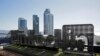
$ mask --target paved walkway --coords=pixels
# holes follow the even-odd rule
[[[16,53],[3,50],[0,50],[0,56],[24,56]]]

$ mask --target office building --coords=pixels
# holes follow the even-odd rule
[[[59,40],[57,39],[61,40],[61,29],[55,29],[54,32],[55,39],[56,39]]]
[[[23,18],[19,18],[18,23],[18,30],[20,31],[24,31],[24,34],[27,36],[28,35],[27,30],[27,20]]]
[[[27,29],[27,20],[23,18],[19,18],[18,23],[18,28],[19,30],[23,30]]]
[[[53,13],[52,15],[49,9],[46,9],[44,12],[44,34],[47,35],[54,35],[53,24],[54,26],[53,19]]]
[[[61,29],[56,29],[54,30],[55,42],[55,47],[60,48],[62,43],[61,40]]]
[[[92,52],[93,50],[93,46],[92,48],[93,44],[94,32],[94,26],[91,24],[75,24],[73,25],[63,25],[62,29],[63,39],[64,43],[66,44],[67,43],[68,44],[68,41],[71,39],[75,39],[75,37],[78,37],[85,36],[87,39],[88,44],[89,48],[88,46],[88,51]],[[67,45],[67,46],[68,46],[69,45]]]
[[[39,17],[37,15],[33,15],[33,27],[35,35],[39,35]]]

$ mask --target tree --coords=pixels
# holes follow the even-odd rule
[[[33,37],[34,41],[37,43],[42,44],[43,40],[44,42],[44,37],[41,35],[37,35]]]
[[[47,36],[46,40],[45,38],[46,45],[48,44],[52,44],[50,43],[54,40],[54,36],[50,35],[48,36]]]
[[[41,35],[37,35],[37,39],[39,43],[41,43],[45,40],[43,36]]]
[[[100,45],[100,42],[98,41],[95,43],[98,45]]]
[[[71,48],[71,50],[75,50],[74,49],[76,46],[76,42],[78,42],[74,39],[71,39],[69,44]]]
[[[58,53],[57,53],[53,56],[65,56],[62,49],[60,49],[59,48]]]
[[[85,42],[81,40],[79,40],[78,39],[77,44],[78,51],[83,51]]]

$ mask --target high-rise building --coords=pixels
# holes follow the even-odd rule
[[[55,47],[61,47],[62,42],[61,41],[61,29],[56,29],[54,30],[55,42]]]
[[[53,21],[53,14],[51,14],[49,9],[46,9],[44,12],[44,34],[47,35],[54,35],[53,24],[54,26]]]
[[[24,31],[24,33],[27,37],[28,36],[27,31],[27,20],[23,18],[19,18],[18,23],[18,30],[20,31]]]
[[[57,39],[61,40],[61,29],[55,29],[54,32],[55,39],[56,39],[59,40]]]
[[[18,28],[19,30],[23,30],[27,29],[27,20],[23,18],[19,18],[18,23]]]
[[[35,35],[39,35],[39,17],[37,15],[33,15],[33,27]]]

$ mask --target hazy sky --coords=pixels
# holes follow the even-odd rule
[[[83,24],[90,23],[94,25],[95,29],[95,33],[100,35],[100,0],[0,0],[0,30],[6,30],[17,29],[18,27],[18,18],[21,17],[25,18],[27,20],[28,24],[28,29],[32,29],[33,25],[32,27],[32,16],[33,14],[37,14],[39,16],[40,20],[40,31],[43,31],[43,13],[46,8],[49,8],[51,12],[54,16],[54,28],[60,28],[61,30],[62,26],[62,25],[67,24]]]

